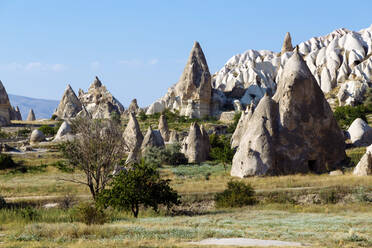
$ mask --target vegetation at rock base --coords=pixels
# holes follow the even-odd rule
[[[18,165],[19,164],[15,163],[11,156],[12,155],[4,154],[0,154],[0,170],[8,169],[12,168],[16,168]]]

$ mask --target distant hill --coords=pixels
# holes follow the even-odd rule
[[[57,107],[59,103],[59,101],[55,100],[49,100],[33,98],[22,96],[15,95],[11,94],[8,94],[11,105],[14,107],[18,106],[21,112],[23,120],[27,118],[28,113],[31,108],[34,110],[35,115],[37,119],[43,119],[47,118],[48,119],[50,118]]]

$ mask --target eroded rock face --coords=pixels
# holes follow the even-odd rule
[[[116,112],[119,116],[124,112],[124,108],[120,102],[111,94],[101,82],[97,76],[86,93],[79,91],[79,99],[91,116],[96,119],[107,119],[111,117],[111,113]]]
[[[283,45],[281,50],[282,54],[286,53],[287,52],[292,52],[293,50],[293,48],[290,34],[291,33],[287,32],[284,39]]]
[[[142,143],[141,149],[142,153],[148,148],[151,147],[165,147],[164,141],[160,133],[161,132],[157,130],[153,130],[151,129],[153,128],[149,127],[145,136]]]
[[[141,132],[139,124],[133,112],[131,112],[130,115],[128,124],[125,129],[123,135],[123,137],[125,141],[128,148],[128,151],[131,152],[137,153],[139,152],[144,138],[142,132]]]
[[[249,122],[249,120],[252,116],[254,108],[254,107],[253,103],[246,108],[246,111],[243,111],[240,118],[236,128],[232,136],[231,141],[231,147],[234,149],[238,147],[243,136],[245,132],[249,127],[247,126]]]
[[[8,95],[5,88],[0,80],[0,126],[6,126],[10,124],[10,120],[15,120],[18,118],[14,115],[16,114],[10,103]]]
[[[72,141],[74,138],[74,134],[73,136],[71,127],[68,122],[64,121],[59,128],[55,137],[53,140],[54,142],[67,141]]]
[[[207,160],[209,154],[210,148],[209,137],[206,131],[195,122],[191,124],[188,136],[187,136],[182,145],[182,151],[188,159],[189,164],[190,163],[199,163]]]
[[[130,114],[132,112],[136,114],[138,113],[140,109],[137,103],[137,99],[133,99],[130,104],[127,110]]]
[[[36,143],[41,142],[45,140],[45,136],[43,132],[37,129],[36,129],[32,131],[30,139],[30,143]]]
[[[356,118],[352,123],[347,131],[349,135],[351,141],[354,146],[369,146],[372,142],[372,127],[369,126],[365,121],[360,118]]]
[[[30,109],[29,113],[28,114],[27,121],[35,121],[36,120],[35,115],[33,109]]]
[[[284,67],[279,83],[277,91],[271,100],[268,94],[262,99],[253,113],[251,118],[241,125],[247,127],[233,160],[231,175],[241,177],[257,175],[274,175],[310,172],[321,173],[338,168],[340,164],[345,158],[345,145],[343,135],[334,117],[330,107],[316,81],[302,57],[295,51]]]
[[[172,130],[170,133],[169,143],[177,143],[181,140],[179,140],[179,136],[177,132],[178,131]]]
[[[365,176],[372,175],[372,145],[370,145],[367,149],[366,153],[363,156],[355,168],[354,167],[353,175],[360,176]]]
[[[165,109],[175,110],[179,111],[181,115],[187,116],[193,118],[199,118],[210,115],[211,111],[210,105],[212,96],[211,77],[207,63],[203,52],[198,42],[195,42],[184,70],[177,84],[171,87],[163,98],[158,100],[151,105],[150,106],[146,114],[152,114],[163,111]]]
[[[67,119],[76,117],[78,113],[82,110],[82,105],[80,101],[73,90],[70,85],[68,85],[58,106],[57,109],[54,114],[55,115],[60,119]]]
[[[164,142],[168,142],[170,138],[170,130],[169,132],[168,124],[166,118],[164,114],[162,114],[159,119],[159,124],[158,128],[163,138]]]

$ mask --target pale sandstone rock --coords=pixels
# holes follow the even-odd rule
[[[143,140],[141,148],[142,153],[144,153],[145,150],[150,147],[158,147],[162,148],[165,147],[165,144],[163,139],[159,131],[157,130],[152,130],[151,125],[148,129],[146,134]]]
[[[27,121],[35,121],[36,120],[35,115],[33,109],[30,109],[30,110],[27,117]]]
[[[163,138],[164,142],[168,142],[170,137],[170,132],[168,126],[167,119],[166,121],[166,116],[163,114],[162,114],[159,119],[159,123],[158,128]]]
[[[184,141],[182,145],[182,151],[185,155],[187,158],[189,163],[200,163],[206,161],[208,157],[210,149],[209,138],[209,137],[206,131],[195,122],[191,124],[190,129],[188,135]]]
[[[55,115],[60,119],[67,119],[75,117],[82,109],[82,105],[80,101],[73,90],[70,85],[68,85],[58,106],[57,109],[54,114]]]
[[[360,176],[365,176],[372,175],[372,145],[370,145],[367,149],[366,153],[363,156],[353,171],[353,175]]]
[[[358,118],[354,120],[350,126],[347,131],[350,137],[350,139],[353,145],[358,146],[369,146],[372,142],[372,127],[369,126],[365,121],[360,118]]]
[[[36,129],[32,131],[30,139],[30,143],[36,143],[41,142],[45,140],[45,136],[43,132],[37,129]]]

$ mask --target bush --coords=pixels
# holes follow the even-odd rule
[[[38,219],[39,215],[34,208],[28,207],[21,209],[20,212],[21,216],[26,220],[30,221],[34,221]]]
[[[232,148],[231,150],[230,139],[226,136],[214,134],[210,135],[210,140],[211,148],[210,157],[212,160],[217,161],[221,163],[223,163],[224,167],[226,167],[226,164],[230,164],[232,161],[235,152]]]
[[[138,115],[138,116],[141,121],[145,121],[147,118],[147,116],[143,110],[140,110],[139,114]]]
[[[43,125],[39,127],[38,130],[41,130],[39,131],[43,132],[44,135],[49,136],[54,136],[56,133],[55,129],[53,129],[55,128],[48,125]]]
[[[185,155],[181,152],[181,145],[178,143],[174,143],[176,144],[172,144],[166,147],[165,152],[163,155],[163,162],[165,162],[167,164],[175,166],[185,164],[189,163],[188,162],[188,160]]]
[[[337,203],[340,197],[339,196],[337,190],[333,189],[325,189],[320,192],[319,196],[323,203],[328,204],[333,204]]]
[[[227,185],[227,190],[226,188],[223,192],[215,194],[215,199],[216,207],[220,208],[231,207],[240,207],[248,205],[253,205],[257,203],[257,201],[255,197],[255,192],[252,186],[246,184],[242,182],[230,181]]]
[[[7,204],[4,198],[0,195],[0,209],[5,208]]]
[[[0,154],[0,170],[14,168],[18,167],[17,166],[17,165],[13,160],[11,156],[7,154]]]
[[[51,120],[56,120],[58,116],[54,114],[51,116]]]
[[[236,112],[233,119],[233,123],[228,126],[227,132],[230,133],[234,133],[235,130],[237,126],[239,121],[242,114],[242,112],[240,111],[238,112]]]
[[[29,128],[22,128],[24,129],[19,129],[17,132],[17,136],[20,137],[28,137],[31,132],[31,129]]]
[[[336,107],[335,112],[334,110],[334,115],[339,125],[342,129],[347,129],[355,119],[360,118],[367,122],[366,114],[371,113],[372,113],[372,107],[367,107],[363,105],[359,105],[354,107],[352,106],[346,106]]]
[[[160,178],[160,175],[156,168],[143,162],[139,164],[134,164],[131,169],[122,171],[116,176],[115,176],[110,184],[110,188],[102,191],[98,198],[98,204],[104,207],[112,206],[115,209],[131,211],[136,219],[138,216],[139,208],[142,204],[145,207],[151,207],[154,211],[158,211],[158,205],[164,205],[169,209],[173,204],[179,205],[179,194],[169,186],[170,180],[164,180]]]
[[[76,208],[75,213],[77,219],[82,222],[88,225],[97,224],[104,224],[107,220],[107,216],[105,212],[101,209],[96,207],[93,203],[85,203],[87,202],[79,204]]]

